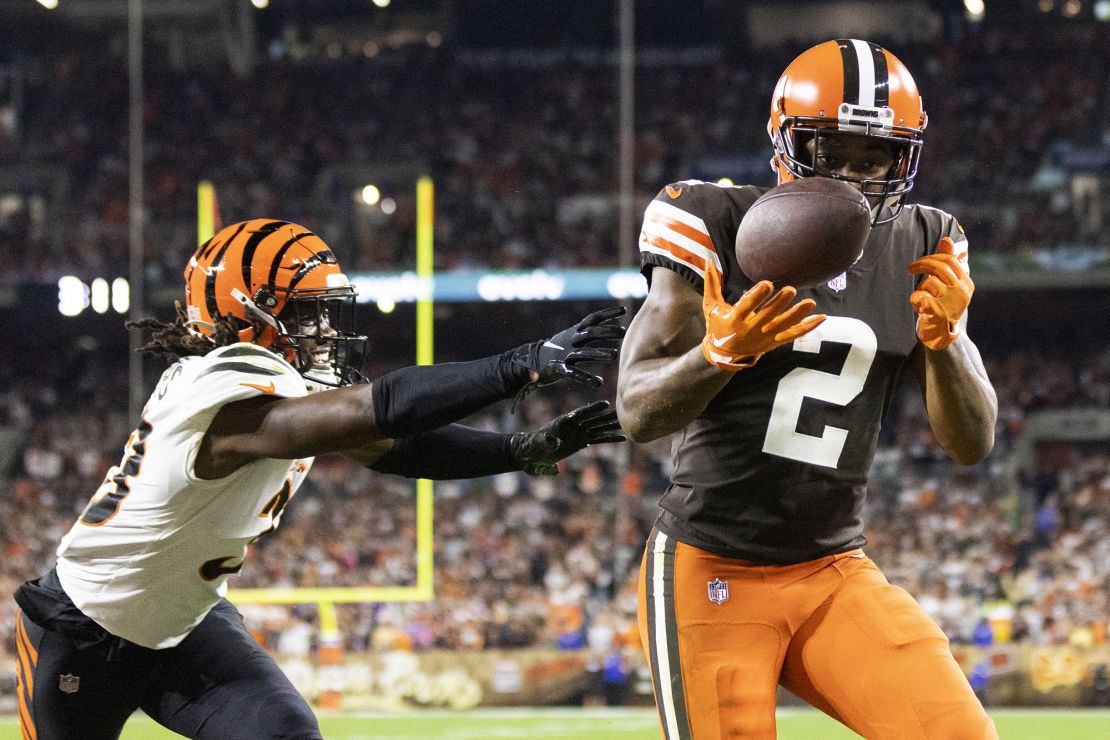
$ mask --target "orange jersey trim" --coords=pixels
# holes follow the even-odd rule
[[[681,262],[687,263],[704,272],[708,261],[703,257],[693,253],[662,237],[641,233],[641,242],[645,243],[669,253]]]

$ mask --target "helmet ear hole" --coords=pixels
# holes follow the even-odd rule
[[[272,311],[279,303],[277,296],[263,288],[257,291],[254,297],[254,302],[260,307]]]

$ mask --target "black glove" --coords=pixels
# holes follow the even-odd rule
[[[562,331],[545,341],[538,341],[524,345],[513,351],[513,361],[540,376],[523,387],[517,397],[517,402],[533,390],[568,379],[597,388],[604,382],[601,376],[590,373],[578,366],[582,363],[593,362],[611,363],[618,357],[620,344],[627,329],[618,321],[627,311],[622,305],[591,313],[575,325]]]
[[[608,401],[596,401],[555,418],[537,431],[515,433],[510,439],[510,453],[521,469],[531,475],[555,475],[557,471],[556,463],[589,445],[625,441],[626,437],[621,433],[615,410],[611,409]]]

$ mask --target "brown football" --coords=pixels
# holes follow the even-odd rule
[[[867,202],[861,192],[846,182],[822,177],[807,177],[785,183],[766,192],[746,211],[738,230],[735,246],[738,263],[744,274],[753,280],[770,280],[777,286],[808,287],[825,282],[846,271],[860,256],[870,232],[871,213]]]

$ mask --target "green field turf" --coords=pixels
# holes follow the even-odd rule
[[[655,740],[659,738],[654,713],[648,710],[594,710],[572,709],[488,710],[455,713],[434,711],[398,714],[339,715],[321,717],[321,727],[326,738],[338,740],[478,739],[605,740]],[[1110,710],[996,710],[992,712],[1002,740],[1104,740],[1110,737]],[[782,740],[838,740],[859,737],[816,711],[802,710],[783,710],[778,718],[778,737]],[[121,736],[126,740],[157,740],[179,736],[162,729],[145,717],[135,717]],[[14,718],[0,719],[0,740],[18,740],[19,732]]]

